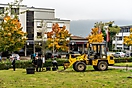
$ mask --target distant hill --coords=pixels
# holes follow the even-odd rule
[[[114,21],[112,20],[73,20],[72,22],[71,20],[70,27],[70,33],[77,36],[86,37],[90,34],[91,30],[92,27],[93,29],[94,23],[102,21],[103,22]],[[132,20],[114,20],[116,25],[120,26],[123,25],[132,25]]]

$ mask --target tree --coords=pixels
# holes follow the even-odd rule
[[[110,39],[108,42],[108,46],[111,51],[112,49],[112,43],[113,39],[116,35],[117,34],[119,33],[121,28],[119,26],[115,25],[114,26],[114,21],[109,21],[111,22],[102,23],[104,22],[98,22],[100,23],[96,22],[94,26],[94,27],[99,28],[99,26],[103,34],[104,40],[107,41],[106,38],[107,40],[107,33],[106,32],[108,28],[108,33],[110,36],[109,35]]]
[[[17,51],[24,47],[24,45],[27,39],[26,36],[26,32],[23,32],[22,30],[21,23],[20,23],[18,15],[13,11],[10,13],[10,11],[12,8],[12,6],[16,6],[16,8],[19,8],[19,3],[21,3],[17,1],[11,4],[7,4],[10,5],[6,8],[4,13],[0,15],[3,17],[3,20],[0,24],[0,50],[1,52],[5,51],[14,52],[12,51]]]
[[[130,28],[130,35],[129,36],[125,36],[124,38],[124,42],[123,43],[129,46],[131,46],[132,44],[132,28]]]
[[[47,42],[48,47],[50,50],[59,51],[68,51],[69,50],[68,46],[69,42],[68,37],[69,39],[71,35],[67,29],[66,31],[66,26],[63,26],[61,29],[58,24],[59,23],[55,23],[54,25],[53,23],[52,30],[53,31],[45,33],[47,34],[48,41],[47,39]]]
[[[101,33],[99,33],[99,28],[92,28],[92,30],[91,35],[90,35],[87,37],[88,41],[88,43],[99,42],[103,42],[104,40],[103,34]]]

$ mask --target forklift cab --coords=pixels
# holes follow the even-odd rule
[[[95,43],[97,42],[89,44],[88,51],[88,59],[106,59],[107,57],[106,43],[105,42],[101,43]]]

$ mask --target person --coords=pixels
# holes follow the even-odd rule
[[[45,56],[42,56],[43,63],[45,63]]]
[[[42,63],[43,61],[42,66],[42,72],[44,70],[43,67],[43,66],[45,62],[45,56],[42,56]]]
[[[32,60],[32,64],[34,68],[37,68],[37,61],[38,57],[37,56]],[[37,69],[36,70],[37,72]]]
[[[13,70],[14,72],[16,68],[15,65],[15,58],[12,57],[11,60],[12,58],[12,64]]]
[[[2,60],[2,58],[0,54],[0,63]]]
[[[41,72],[42,70],[42,65],[43,63],[40,55],[39,56],[38,54],[37,65],[36,71],[39,72],[37,71]]]
[[[35,53],[31,55],[31,58],[32,60],[35,59],[36,55]]]
[[[58,69],[58,64],[56,59],[54,57],[52,63],[53,67]]]

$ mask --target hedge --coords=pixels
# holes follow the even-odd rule
[[[132,57],[123,57],[121,58],[117,58],[113,59],[115,60],[115,63],[121,63],[128,62],[132,62]]]
[[[23,60],[25,61],[21,60],[20,61],[16,61],[16,68],[23,68],[24,69],[28,67],[32,67],[33,65],[32,66],[32,61],[30,60]],[[7,61],[0,62],[0,70],[8,69],[7,70],[10,68],[13,68],[11,66],[11,62],[7,60]],[[64,62],[68,61],[68,59],[57,59],[58,65],[58,66],[62,66]],[[52,66],[52,60],[46,60],[45,64],[42,65],[45,67]]]
[[[21,61],[16,61],[16,68],[23,68],[24,69],[28,67],[32,67],[32,61],[30,60],[19,60]],[[13,68],[11,66],[11,62],[7,60],[7,61],[0,62],[0,70],[8,69],[7,70],[10,68]],[[115,63],[119,63],[128,62],[132,62],[132,57],[128,58],[130,57],[126,58],[117,58],[113,59],[115,60]],[[62,66],[64,62],[67,62],[69,60],[67,59],[57,59],[58,65],[58,66]],[[52,60],[50,59],[48,60],[46,60],[45,64],[42,65],[45,67],[52,66]]]

